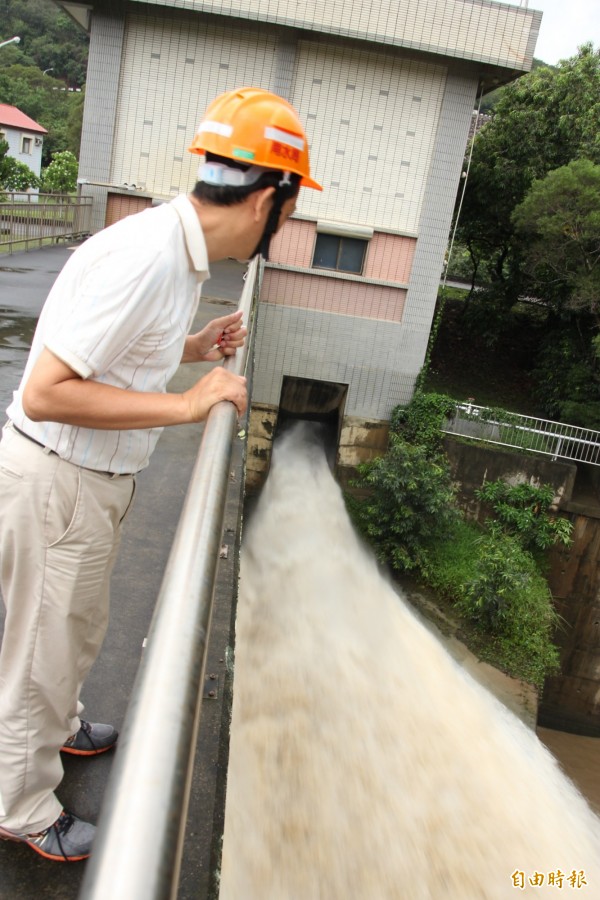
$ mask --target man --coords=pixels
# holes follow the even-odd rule
[[[75,252],[55,282],[41,314],[22,382],[9,407],[0,450],[0,582],[7,613],[0,662],[0,838],[24,843],[49,860],[72,861],[88,857],[96,828],[63,809],[54,792],[63,775],[59,752],[92,756],[114,747],[118,734],[112,726],[81,721],[80,689],[100,649],[108,621],[109,581],[117,552],[122,525],[133,498],[136,473],[147,465],[163,426],[202,421],[216,402],[232,401],[241,415],[247,404],[245,379],[218,367],[181,394],[167,393],[166,386],[180,362],[223,359],[243,344],[245,333],[239,313],[216,319],[197,334],[187,335],[197,307],[201,283],[209,276],[209,263],[226,257],[249,258],[261,251],[267,257],[270,238],[293,211],[300,185],[321,189],[310,177],[306,136],[294,110],[285,100],[264,90],[245,88],[219,96],[208,108],[189,150],[206,156],[192,194],[123,220],[93,236]]]

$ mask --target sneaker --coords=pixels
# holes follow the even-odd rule
[[[89,756],[101,754],[114,746],[118,737],[118,732],[113,726],[99,723],[90,723],[81,719],[81,726],[78,732],[67,739],[60,750],[65,753],[81,756]]]
[[[62,862],[72,862],[89,858],[91,851],[91,847],[96,831],[96,827],[63,810],[60,816],[53,824],[43,831],[32,834],[12,832],[0,826],[0,839],[25,843],[46,859]]]

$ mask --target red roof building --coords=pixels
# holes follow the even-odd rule
[[[7,104],[0,104],[0,127],[2,125],[24,131],[29,131],[44,134],[48,133],[46,129],[17,108]]]

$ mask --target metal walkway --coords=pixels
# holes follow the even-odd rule
[[[83,698],[87,716],[96,721],[109,721],[119,728],[122,724],[165,566],[198,449],[203,426],[184,426],[165,430],[149,468],[139,475],[136,501],[123,536],[121,551],[112,582],[111,622],[101,655],[86,682]],[[229,557],[220,561],[214,617],[207,672],[217,676],[215,697],[205,700],[189,813],[187,837],[178,899],[189,900],[205,896],[208,882],[212,816],[206,816],[219,789],[222,697],[227,675],[225,650],[231,625],[231,585],[235,578],[233,544],[236,538],[239,516],[236,490],[231,491],[226,510],[225,539]],[[46,862],[24,846],[0,842],[0,900],[77,900],[86,864],[59,865]],[[71,252],[63,246],[0,257],[0,306],[36,316],[56,275]],[[97,822],[105,786],[114,756],[110,753],[95,759],[64,758],[65,777],[57,793],[65,805],[87,820]],[[228,261],[214,267],[194,326],[199,329],[209,319],[237,308],[245,267]],[[198,366],[181,367],[170,387],[182,391],[198,377]],[[0,366],[0,386],[5,390],[13,386],[14,369]],[[232,470],[241,469],[241,459],[236,453]],[[11,377],[11,386],[2,383]]]

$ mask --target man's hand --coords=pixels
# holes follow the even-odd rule
[[[221,367],[216,367],[189,389],[183,393],[182,397],[188,405],[191,422],[203,421],[207,416],[212,406],[221,401],[231,401],[236,407],[239,415],[243,414],[247,405],[247,395],[246,378],[230,372]]]
[[[238,347],[242,347],[247,333],[246,329],[242,324],[242,311],[237,311],[232,314],[214,319],[199,332],[186,338],[183,355],[182,362],[192,362],[219,361],[228,356],[234,355]]]

